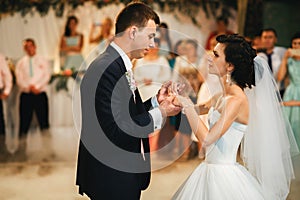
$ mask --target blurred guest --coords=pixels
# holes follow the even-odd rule
[[[94,48],[96,44],[95,53],[96,51],[95,56],[96,56],[102,53],[110,42],[111,42],[114,36],[113,35],[111,32],[113,27],[113,22],[110,17],[106,17],[101,23],[97,22],[93,23],[91,29],[89,39],[89,43],[91,44],[95,44],[91,46]],[[95,36],[96,29],[100,28],[98,29],[100,29],[97,35]]]
[[[6,148],[5,137],[5,123],[3,105],[3,100],[5,100],[7,98],[11,91],[12,87],[12,76],[9,68],[7,64],[4,56],[0,54],[0,162],[5,161],[6,158],[8,154],[8,152]]]
[[[300,106],[300,101],[294,100],[290,100],[292,101],[284,101],[283,104],[285,106]],[[299,144],[298,147],[299,149]]]
[[[191,99],[196,103],[197,99],[197,95],[196,95],[199,91],[203,79],[201,75],[198,70],[199,63],[200,59],[197,53],[198,43],[194,40],[190,39],[185,41],[184,46],[184,51],[185,55],[176,57],[172,80],[175,82],[183,83],[188,85],[186,89],[188,92]],[[180,146],[183,146],[184,152],[181,159],[185,160],[189,158],[190,149],[189,148],[191,140],[192,131],[185,115],[180,114],[176,116],[176,129],[178,130],[177,141],[177,146],[178,150],[175,150],[181,152]],[[179,144],[182,142],[182,145]]]
[[[168,147],[166,150],[169,151],[173,151],[175,147],[171,145],[171,146],[168,145],[170,143],[174,137],[175,133],[177,132],[176,127],[176,121],[180,114],[177,116],[173,116],[167,117],[165,124],[163,127],[160,131],[158,142],[158,147],[161,148],[167,145],[169,146]],[[185,40],[179,39],[174,46],[174,48],[172,52],[171,50],[169,55],[170,57],[168,60],[171,70],[172,75],[170,76],[173,76],[173,71],[175,63],[177,56],[184,56],[186,51],[185,44]],[[176,140],[176,144],[174,145],[178,146],[178,144],[179,140]],[[170,153],[166,153],[168,154],[169,157],[170,155]]]
[[[208,73],[208,61],[209,55],[210,57],[213,52],[213,50],[217,43],[216,37],[215,37],[210,40],[210,45],[209,50],[206,51],[206,52],[201,59],[199,66],[199,70],[204,79],[204,81],[202,84],[198,93],[197,102],[198,105],[202,105],[206,104],[211,103],[210,100],[216,95],[220,93],[222,93],[223,89],[220,80],[218,76]],[[207,127],[209,127],[208,120],[208,116],[209,115],[205,114],[204,115],[200,115],[200,117]],[[199,155],[200,158],[203,158],[205,154],[204,149],[202,149],[200,145],[198,145]],[[192,138],[192,139],[197,142],[198,141],[194,135],[193,133]]]
[[[161,87],[162,84],[167,81],[171,79],[171,70],[169,64],[167,60],[164,56],[159,55],[160,44],[160,40],[158,38],[154,38],[155,47],[149,49],[149,51],[144,58],[137,59],[134,66],[134,77],[137,82],[139,91],[143,101],[147,101],[150,97],[154,96]]]
[[[256,49],[257,52],[261,52],[265,51],[262,46],[261,40],[261,36],[259,35],[257,35],[253,37],[251,41],[251,44],[252,48]]]
[[[223,16],[218,16],[216,20],[216,30],[213,31],[209,34],[205,47],[206,50],[209,50],[210,46],[210,40],[214,40],[215,37],[222,34],[231,34],[235,33],[229,30],[228,31],[228,27],[229,21],[228,23],[228,18],[227,18]]]
[[[164,56],[169,59],[170,59],[170,52],[172,52],[172,44],[169,33],[168,25],[164,22],[161,22],[159,26],[159,32],[160,45],[160,49],[159,54]]]
[[[177,55],[178,56],[184,56],[186,51],[185,50],[185,41],[183,40],[178,40],[174,46],[174,48],[172,52],[170,52],[170,56],[169,63],[172,70],[173,71]]]
[[[72,15],[67,18],[67,21],[65,27],[65,31],[61,39],[60,48],[60,52],[64,61],[62,63],[62,67],[69,70],[70,69],[76,71],[80,68],[84,61],[82,54],[83,45],[84,41],[84,37],[82,33],[78,32],[77,29],[79,22],[78,17]],[[75,81],[71,78],[67,78],[65,81],[66,89],[58,93],[54,93],[52,100],[55,105],[53,108],[53,113],[61,113],[52,119],[52,123],[56,125],[69,126],[73,126],[72,103],[71,98],[70,98],[73,94],[73,89],[75,85]],[[64,108],[64,112],[59,112]],[[55,81],[54,85],[59,81]]]
[[[277,75],[281,64],[282,59],[283,59],[286,48],[277,46],[275,46],[277,42],[277,33],[275,29],[271,28],[266,28],[261,31],[261,44],[263,49],[264,47],[265,51],[266,52],[262,52],[258,53],[258,56],[260,56],[268,62],[270,69],[273,73],[274,77],[277,82],[278,86],[278,88],[280,92],[282,98],[285,89],[284,82],[277,79]]]
[[[26,55],[19,60],[16,66],[16,81],[19,88],[21,92],[20,96],[19,117],[20,121],[19,134],[19,148],[16,154],[18,160],[27,160],[26,151],[26,140],[27,136],[34,114],[36,114],[39,126],[42,132],[43,140],[44,143],[43,148],[51,148],[49,141],[50,135],[49,130],[48,107],[48,98],[46,92],[48,83],[50,79],[50,75],[49,64],[47,60],[41,56],[36,54],[36,45],[34,40],[30,38],[23,40],[23,45]]]
[[[156,94],[161,87],[164,82],[170,80],[171,76],[171,70],[168,61],[165,56],[159,55],[160,44],[160,40],[156,37],[154,40],[155,47],[149,49],[149,51],[142,59],[137,59],[134,65],[134,77],[137,82],[140,94],[143,101],[147,100]],[[150,147],[151,151],[158,149],[158,145],[159,131],[156,131],[150,138]]]
[[[185,41],[184,46],[184,56],[177,57],[175,62],[173,75],[172,80],[174,81],[178,81],[183,78],[189,81],[189,83],[192,88],[194,93],[197,94],[199,90],[200,86],[203,81],[202,75],[198,72],[197,68],[198,69],[200,59],[197,53],[198,45],[196,41],[191,39]]]
[[[299,149],[300,147],[300,104],[299,106],[300,98],[300,32],[297,32],[292,36],[291,41],[291,47],[285,52],[278,74],[278,81],[283,80],[287,73],[290,79],[290,82],[286,89],[284,93],[283,99],[285,107],[284,109],[287,114],[289,120],[291,124],[296,141]]]
[[[66,23],[65,30],[64,34],[61,39],[60,47],[61,55],[65,57],[64,62],[64,68],[67,69],[71,68],[78,69],[81,65],[84,59],[81,53],[83,46],[83,34],[77,32],[77,26],[79,21],[78,21],[77,17],[73,16],[69,16]]]
[[[208,73],[208,60],[209,56],[213,54],[213,49],[217,43],[216,38],[215,36],[214,39],[211,40],[210,47],[203,56],[200,61],[199,68],[198,68],[204,80],[204,81],[201,86],[198,95],[198,99],[197,104],[203,104],[205,103],[215,95],[222,92],[222,86],[218,77],[219,76],[213,75]],[[208,126],[208,122],[206,125]],[[200,115],[203,116],[205,115]],[[205,121],[207,120],[202,120]]]

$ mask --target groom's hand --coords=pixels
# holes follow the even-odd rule
[[[161,104],[162,102],[163,101],[168,98],[169,94],[169,87],[171,86],[172,82],[173,81],[166,81],[168,82],[164,83],[158,92],[157,97],[156,95],[158,103]]]
[[[160,103],[159,108],[161,112],[163,117],[172,116],[176,115],[177,114],[181,111],[182,107],[178,105],[174,105],[174,100],[175,96],[168,96],[167,98]]]

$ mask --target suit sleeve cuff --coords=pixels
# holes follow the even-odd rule
[[[153,120],[154,128],[154,130],[161,129],[161,127],[163,119],[160,109],[157,107],[149,111],[150,114]]]

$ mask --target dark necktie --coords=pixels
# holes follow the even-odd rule
[[[271,54],[266,54],[268,59],[268,63],[271,71],[273,72],[272,62],[272,58],[271,58],[273,53],[269,53]]]

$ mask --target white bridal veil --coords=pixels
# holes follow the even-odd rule
[[[242,157],[247,168],[259,181],[263,188],[265,199],[270,200],[285,200],[288,194],[291,180],[294,176],[293,167],[291,157],[299,152],[293,134],[291,127],[283,113],[281,99],[274,79],[270,71],[266,61],[258,57],[254,58],[255,64],[255,74],[256,86],[251,89],[244,89],[249,101],[250,111],[248,127],[242,146]]]

